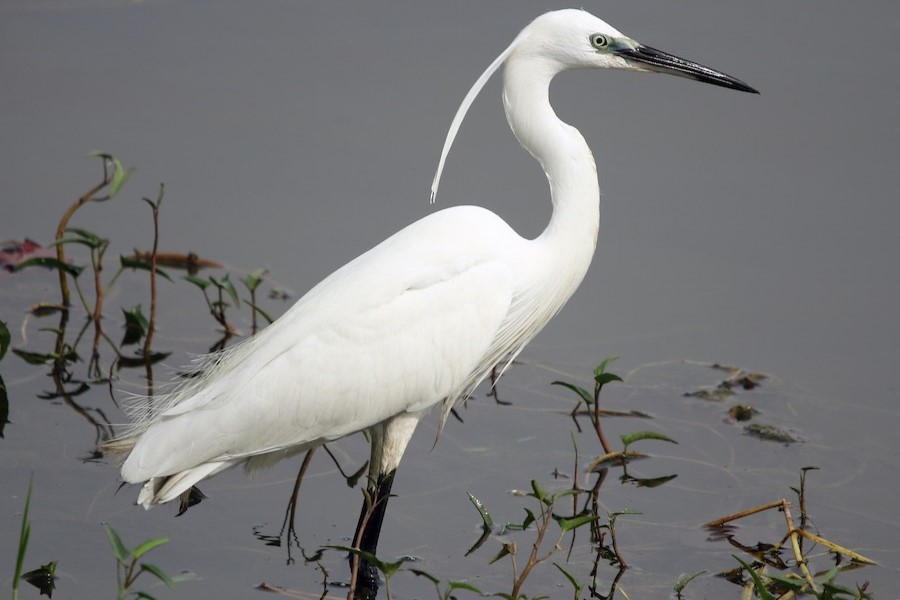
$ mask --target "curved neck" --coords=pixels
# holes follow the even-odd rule
[[[549,183],[553,208],[551,220],[544,232],[536,239],[552,249],[551,254],[555,261],[566,260],[572,271],[573,284],[577,286],[587,269],[595,249],[599,227],[599,205],[600,193],[594,159],[584,139],[578,131],[558,118],[549,102],[549,88],[551,80],[562,68],[554,62],[533,56],[520,56],[513,54],[506,62],[504,71],[503,98],[507,120],[516,137],[527,151],[542,165]]]

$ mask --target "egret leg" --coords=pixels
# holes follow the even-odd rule
[[[369,429],[371,444],[371,455],[369,467],[369,483],[367,487],[367,497],[363,504],[354,537],[354,545],[362,551],[377,555],[377,546],[396,470],[407,445],[425,411],[416,413],[404,413],[390,418]],[[374,598],[377,592],[379,581],[379,573],[377,567],[353,555],[351,559],[351,571],[353,579],[351,589],[356,591],[351,597],[365,599]]]
[[[362,506],[354,538],[359,549],[377,556],[377,547],[394,477],[396,470],[389,473],[378,476],[374,486],[369,486],[367,490],[367,497]],[[379,572],[376,566],[359,556],[355,578],[356,598],[372,598],[376,596],[379,584]],[[351,570],[356,556],[351,556]]]

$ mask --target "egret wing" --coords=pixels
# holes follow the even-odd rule
[[[264,332],[210,363],[210,372],[185,396],[157,415],[144,431],[122,470],[129,482],[168,475],[208,462],[238,460],[287,448],[309,446],[336,439],[371,426],[401,412],[420,411],[461,392],[481,365],[508,314],[516,289],[515,276],[505,256],[510,244],[519,238],[494,214],[471,206],[438,212],[409,227],[328,277]],[[445,231],[460,232],[451,238]]]

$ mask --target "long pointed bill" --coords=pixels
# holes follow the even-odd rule
[[[628,61],[635,63],[637,67],[662,73],[666,73],[740,91],[759,94],[758,91],[742,81],[723,73],[650,47],[638,44],[635,48],[616,49],[615,53]]]

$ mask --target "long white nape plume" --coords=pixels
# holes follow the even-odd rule
[[[448,154],[463,120],[468,110],[483,87],[489,79],[515,49],[528,35],[528,31],[522,31],[513,41],[487,68],[479,77],[465,96],[452,121],[445,141],[437,170],[431,188],[430,203],[434,203],[442,174]]]

